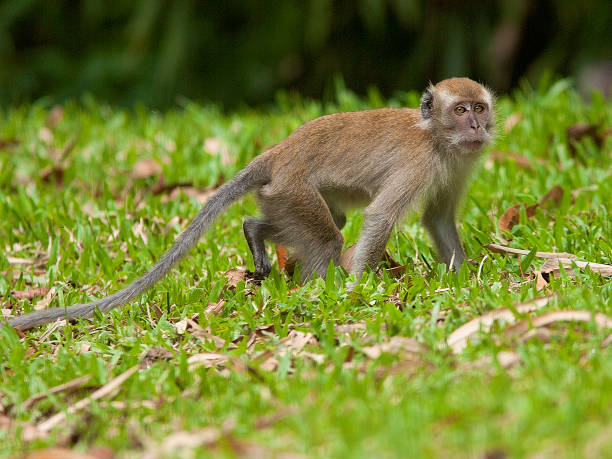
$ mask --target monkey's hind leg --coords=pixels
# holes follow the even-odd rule
[[[328,206],[318,190],[305,186],[298,188],[295,183],[291,194],[286,193],[264,196],[260,196],[260,206],[268,222],[272,221],[277,231],[271,239],[291,249],[292,256],[301,263],[301,276],[303,281],[315,272],[321,277],[325,277],[328,265],[331,260],[338,264],[344,240]],[[341,217],[337,223],[343,224]]]
[[[253,257],[255,268],[255,272],[247,271],[246,276],[255,280],[263,280],[268,276],[271,270],[271,264],[265,249],[265,239],[269,239],[273,233],[273,226],[268,223],[264,218],[247,218],[243,224],[243,231]]]

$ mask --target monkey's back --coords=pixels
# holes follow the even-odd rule
[[[302,183],[315,187],[324,193],[349,192],[346,198],[354,200],[356,205],[367,202],[377,193],[380,186],[389,180],[396,180],[400,188],[403,175],[415,176],[429,169],[423,166],[423,161],[429,157],[430,146],[427,131],[419,126],[421,119],[419,110],[403,108],[384,108],[371,110],[330,114],[310,121],[297,129],[285,139],[262,155],[262,160],[269,164],[271,180],[266,187],[268,192]]]

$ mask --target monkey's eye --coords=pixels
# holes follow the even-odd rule
[[[484,112],[484,105],[480,104],[475,104],[473,109],[474,109],[475,112],[480,113]]]
[[[466,110],[466,108],[462,106],[456,106],[454,110],[456,114],[460,115],[464,113]]]

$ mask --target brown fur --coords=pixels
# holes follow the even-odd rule
[[[134,299],[154,284],[194,246],[216,217],[232,202],[249,191],[253,191],[264,216],[245,220],[243,228],[256,268],[249,276],[260,279],[268,275],[271,268],[265,249],[265,240],[275,241],[291,248],[294,257],[301,262],[303,278],[314,273],[324,277],[330,261],[338,262],[343,244],[340,230],[346,221],[345,210],[350,207],[365,206],[363,226],[352,260],[351,271],[359,280],[367,265],[375,266],[381,258],[394,225],[408,208],[424,202],[423,223],[428,229],[443,261],[458,270],[465,257],[454,222],[456,205],[477,152],[491,139],[494,122],[492,97],[484,87],[467,78],[445,80],[428,88],[423,96],[420,109],[382,109],[327,115],[304,124],[285,139],[256,158],[230,182],[226,184],[204,206],[174,244],[148,272],[118,292],[90,303],[35,312],[10,320],[9,325],[26,329],[61,318],[73,319],[92,316],[95,310],[107,311]],[[458,104],[465,108],[465,113],[456,113]]]

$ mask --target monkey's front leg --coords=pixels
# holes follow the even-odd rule
[[[351,272],[356,276],[356,282],[347,286],[350,289],[359,282],[363,273],[368,265],[373,269],[382,258],[388,240],[391,234],[395,221],[395,214],[391,214],[375,209],[366,209],[360,236],[355,249],[351,264]]]
[[[441,260],[457,272],[459,271],[466,258],[456,227],[455,220],[455,212],[456,200],[449,196],[443,196],[436,200],[427,204],[423,217],[423,224],[427,228],[440,256]]]

